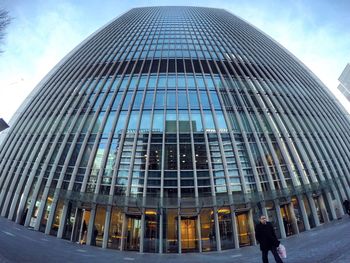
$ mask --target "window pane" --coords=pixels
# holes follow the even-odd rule
[[[156,106],[154,107],[161,109],[165,108],[164,107],[164,91],[157,91],[156,96]]]
[[[155,110],[154,112],[153,121],[153,125],[152,129],[153,131],[157,131],[162,132],[163,130],[164,120],[163,122],[164,117],[163,114],[164,116],[163,110]]]
[[[179,132],[190,132],[190,125],[188,111],[186,110],[179,110]]]
[[[175,108],[176,104],[176,95],[175,91],[168,91],[167,96],[167,108]]]
[[[177,128],[176,130],[176,112],[174,111],[168,110],[166,114],[166,132],[176,132]]]
[[[220,111],[216,111],[217,122],[218,124],[218,129],[227,129],[227,126],[222,112]]]
[[[144,105],[144,109],[151,109],[153,104],[153,100],[154,92],[152,91],[148,91],[145,98]]]
[[[181,108],[187,108],[187,96],[185,91],[182,91],[178,92],[178,106],[179,110]]]
[[[139,113],[139,111],[132,111],[130,117],[128,127],[127,129],[130,130],[136,129],[137,128],[137,124]]]
[[[191,116],[192,122],[192,126],[193,132],[195,132],[202,131],[203,129],[201,117],[201,115],[199,111],[192,111]]]
[[[206,129],[215,129],[215,127],[211,111],[208,110],[203,112],[205,121]]]
[[[124,111],[123,110],[120,114],[119,118],[117,122],[117,124],[115,130],[115,134],[116,134],[120,133],[123,128],[124,130],[126,117],[126,112]]]
[[[198,100],[197,93],[196,91],[190,91],[189,94],[190,105],[191,109],[199,109],[199,104]]]
[[[140,130],[148,130],[150,129],[151,121],[151,112],[149,111],[144,110],[142,113],[142,117],[140,126]]]

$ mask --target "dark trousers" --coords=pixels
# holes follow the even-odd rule
[[[270,250],[272,253],[275,259],[276,263],[283,263],[283,262],[278,254],[277,249],[278,248],[274,248],[270,249]],[[269,262],[268,259],[268,254],[269,250],[263,250],[262,251],[262,257],[263,263],[267,263]]]

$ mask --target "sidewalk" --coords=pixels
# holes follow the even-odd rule
[[[235,262],[246,263],[261,263],[261,253],[258,246],[248,247],[218,252],[195,253],[181,254],[159,254],[128,252],[124,252],[108,249],[104,249],[77,244],[51,236],[46,235],[40,232],[30,230],[24,227],[6,219],[0,218],[0,263],[27,262],[127,262],[158,263],[180,263],[217,263]],[[343,263],[350,262],[350,219],[347,215],[340,220],[334,221],[298,235],[289,237],[281,242],[286,246],[288,258],[283,261],[289,263]],[[271,255],[269,255],[270,262],[275,262]]]

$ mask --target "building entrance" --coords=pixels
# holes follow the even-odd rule
[[[240,247],[243,246],[248,246],[252,244],[250,234],[249,219],[249,217],[248,212],[244,212],[240,213],[237,213],[236,215],[237,227],[238,231],[239,243]]]
[[[319,198],[321,197],[313,197],[316,209],[317,215],[319,219],[319,221],[321,224],[324,223],[324,219],[323,214],[321,208],[320,202]]]
[[[77,208],[76,213],[75,220],[73,228],[72,241],[74,242],[78,242],[81,244],[86,244],[87,238],[87,234],[88,226],[90,218],[90,210],[79,208]]]
[[[134,251],[139,251],[140,245],[140,241],[141,221],[141,216],[139,215],[127,215],[127,222],[126,237],[127,237],[125,246],[125,250]]]
[[[196,228],[197,222],[197,217],[181,217],[181,244],[182,252],[191,252],[198,251],[198,243],[197,226]]]
[[[288,204],[285,204],[280,206],[281,216],[282,214],[283,225],[285,230],[286,236],[293,235],[294,233],[293,229],[292,220],[291,214],[289,210]]]

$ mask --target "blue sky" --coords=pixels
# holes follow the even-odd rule
[[[279,0],[256,0],[244,1],[240,0],[192,1],[142,1],[82,0],[62,0],[58,1],[50,0],[1,0],[0,6],[8,10],[13,19],[7,30],[6,38],[0,48],[5,51],[0,56],[0,116],[8,122],[13,114],[30,92],[55,64],[84,39],[93,32],[124,12],[134,7],[157,5],[190,5],[223,8],[246,20],[273,38],[285,47],[298,58],[318,76],[350,112],[350,104],[337,89],[339,76],[350,59],[350,0],[322,0],[318,1],[296,0],[285,1]]]

